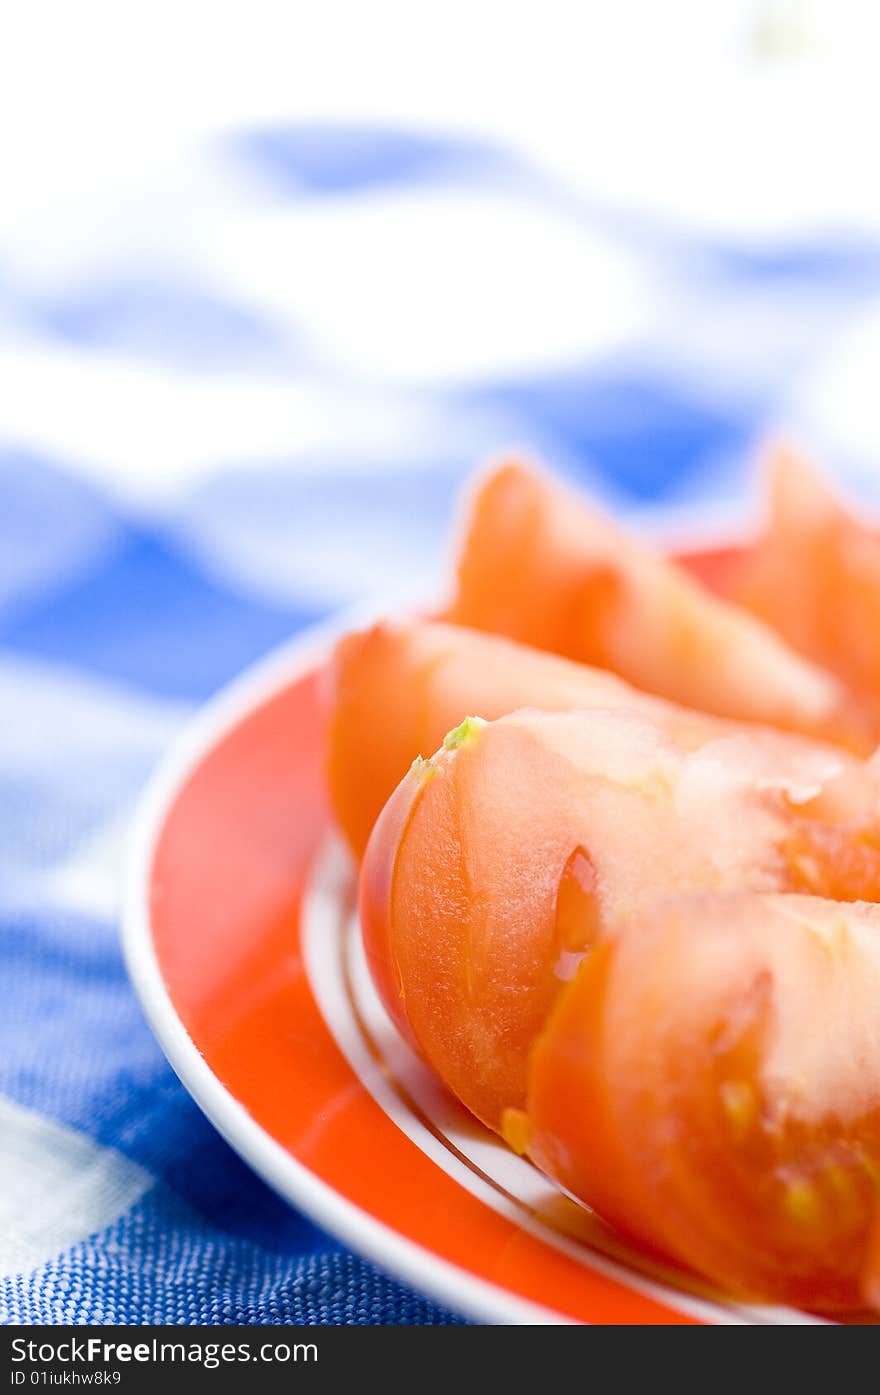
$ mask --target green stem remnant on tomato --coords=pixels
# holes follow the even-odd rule
[[[480,731],[486,724],[483,718],[467,716],[459,725],[448,732],[443,741],[444,750],[455,750],[465,745],[472,744],[476,739]]]

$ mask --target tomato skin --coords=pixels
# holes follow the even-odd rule
[[[498,1129],[504,1108],[524,1106],[526,1063],[531,1045],[557,992],[556,893],[565,864],[577,843],[564,780],[559,783],[561,798],[550,797],[553,763],[526,731],[494,724],[487,750],[479,733],[471,745],[440,754],[408,775],[380,814],[367,848],[360,879],[361,923],[367,955],[386,1008],[453,1092],[483,1121]],[[533,818],[533,796],[542,788],[547,796],[539,828]],[[524,845],[536,851],[535,861],[522,859]],[[481,836],[477,842],[468,836],[478,826]]]
[[[413,768],[399,785],[384,808],[382,817],[373,830],[358,885],[359,916],[368,967],[375,986],[388,1013],[410,1045],[419,1050],[407,1017],[404,989],[397,965],[392,937],[392,895],[397,850],[432,772],[430,767],[420,765]]]
[[[360,913],[368,964],[385,1007],[410,1043],[473,1113],[636,1242],[740,1296],[841,1313],[880,1301],[880,1029],[880,907],[845,902],[880,899],[880,768],[754,724],[770,723],[865,751],[880,725],[880,661],[863,640],[838,664],[835,607],[852,588],[852,534],[838,518],[804,554],[819,592],[832,577],[832,601],[807,589],[801,613],[790,615],[790,553],[729,554],[693,568],[725,595],[757,583],[753,609],[791,642],[711,596],[697,580],[623,536],[546,479],[514,464],[490,474],[475,497],[449,624],[415,621],[347,638],[331,663],[329,774],[336,816],[361,866]],[[872,555],[858,574],[875,586],[880,627],[880,561]],[[491,721],[467,723],[442,747],[440,738],[470,712]],[[877,661],[876,692],[862,669]]]
[[[880,651],[875,638],[880,630],[880,532],[849,513],[811,461],[791,447],[779,442],[767,455],[766,468],[769,521],[762,535],[726,567],[717,570],[712,580],[720,593],[773,627],[792,647],[837,675],[860,699],[876,726],[880,704]]]
[[[459,557],[456,593],[448,615],[453,622],[499,633],[619,674],[634,686],[680,704],[728,718],[764,723],[834,741],[866,754],[878,733],[835,677],[789,647],[767,624],[706,590],[691,573],[620,531],[611,521],[550,478],[517,462],[507,462],[485,476],[473,494]]]
[[[385,1004],[441,1078],[478,1117],[498,1130],[505,1108],[524,1108],[529,1052],[558,994],[588,948],[672,889],[795,889],[804,885],[785,860],[784,849],[797,819],[790,800],[811,797],[816,808],[834,803],[822,790],[826,777],[858,774],[860,767],[845,756],[781,734],[745,731],[688,750],[649,719],[620,711],[594,709],[570,713],[522,712],[475,728],[466,744],[441,752],[409,773],[375,824],[361,872],[361,912],[366,949]],[[818,843],[804,863],[822,872]]]
[[[635,690],[615,676],[503,638],[452,625],[415,619],[377,625],[368,631],[347,635],[337,646],[326,673],[325,704],[328,712],[327,775],[336,820],[356,858],[361,858],[380,810],[417,756],[429,757],[441,744],[446,733],[470,713],[491,720],[523,707],[562,710],[588,706],[631,707],[652,716],[688,745],[697,745],[727,729],[724,723],[705,714],[680,709]]]
[[[469,713],[492,719],[524,705],[563,709],[606,702],[613,706],[638,697],[625,683],[611,676],[500,638],[459,627],[421,619],[382,623],[365,632],[349,634],[338,644],[328,667],[325,686],[329,728],[327,761],[328,781],[336,819],[356,857],[362,857],[372,828],[383,806],[416,757],[429,757],[439,748],[446,734]]]
[[[545,1171],[632,1237],[715,1280],[726,1292],[831,1311],[864,1307],[863,1278],[880,1178],[880,1042],[874,1005],[880,992],[880,906],[839,906],[815,897],[749,894],[673,898],[595,950],[557,1001],[532,1056],[529,1086],[530,1155]],[[821,1022],[824,1039],[816,1043],[816,1023]]]
[[[337,646],[325,673],[325,705],[328,714],[326,762],[328,785],[336,819],[356,857],[362,857],[377,814],[418,754],[431,754],[422,750],[421,707],[422,662],[391,641],[392,631],[389,626],[377,626],[371,631],[346,635]]]
[[[877,811],[877,768],[786,735],[743,729],[689,750],[648,718],[617,709],[566,713],[518,712],[492,723],[464,722],[432,760],[416,762],[378,818],[361,871],[361,918],[368,960],[384,1004],[412,1044],[471,1112],[527,1151],[547,1173],[635,1240],[739,1294],[832,1309],[857,1308],[880,1171],[880,908],[795,893],[838,886],[842,865],[863,885],[880,886],[880,847],[865,839],[857,820]]]

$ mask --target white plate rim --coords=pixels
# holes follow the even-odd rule
[[[186,781],[208,751],[249,714],[319,664],[339,637],[388,616],[427,612],[432,589],[422,577],[421,584],[337,611],[329,620],[307,628],[251,666],[195,712],[154,772],[135,808],[130,834],[122,894],[122,944],[128,974],[154,1035],[182,1084],[225,1140],[271,1188],[341,1242],[383,1270],[461,1316],[489,1324],[569,1324],[573,1319],[478,1277],[402,1235],[343,1196],[289,1154],[250,1114],[213,1072],[181,1022],[161,974],[152,939],[149,909],[150,874],[157,842],[167,815]],[[704,522],[701,535],[697,523],[685,543],[708,548],[730,544],[731,532]],[[667,546],[671,536],[679,545],[684,539],[665,516],[656,532]],[[803,1319],[792,1309],[785,1320],[796,1325]],[[809,1322],[825,1326],[825,1320],[812,1318]]]
[[[195,713],[159,764],[136,807],[131,828],[122,897],[122,945],[128,974],[154,1035],[182,1084],[225,1140],[272,1189],[332,1235],[384,1271],[462,1316],[493,1325],[567,1323],[562,1315],[479,1278],[402,1235],[343,1196],[288,1153],[254,1118],[213,1072],[182,1023],[162,977],[153,942],[149,908],[150,877],[157,843],[167,816],[185,782],[209,750],[249,714],[317,665],[340,634],[390,610],[373,605],[343,612],[327,622],[306,629],[247,670]]]

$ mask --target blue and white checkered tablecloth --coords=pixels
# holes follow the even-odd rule
[[[857,482],[871,474],[858,430],[836,434],[834,411],[851,415],[874,354],[880,297],[880,244],[866,237],[723,238],[578,194],[559,177],[491,142],[366,124],[287,124],[217,135],[186,156],[186,178],[101,226],[100,235],[37,276],[26,257],[0,259],[0,1315],[11,1322],[447,1322],[451,1316],[377,1272],[273,1196],[221,1141],[180,1086],[148,1031],[123,969],[118,922],[120,859],[130,813],[148,772],[197,705],[272,646],[349,601],[438,569],[457,486],[485,452],[514,443],[535,451],[616,506],[636,513],[691,504],[702,514],[741,514],[745,457],[767,427],[790,425],[834,454]]]

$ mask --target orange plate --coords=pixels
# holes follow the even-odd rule
[[[729,1303],[685,1275],[645,1260],[478,1125],[447,1096],[390,1025],[369,982],[352,909],[353,871],[331,830],[321,771],[321,727],[317,697],[320,663],[334,635],[326,630],[266,661],[207,708],[156,777],[142,805],[128,885],[125,934],[130,973],[158,1038],[182,1081],[232,1146],[282,1195],[377,1264],[467,1316],[494,1322],[691,1323],[817,1322],[794,1311]]]

